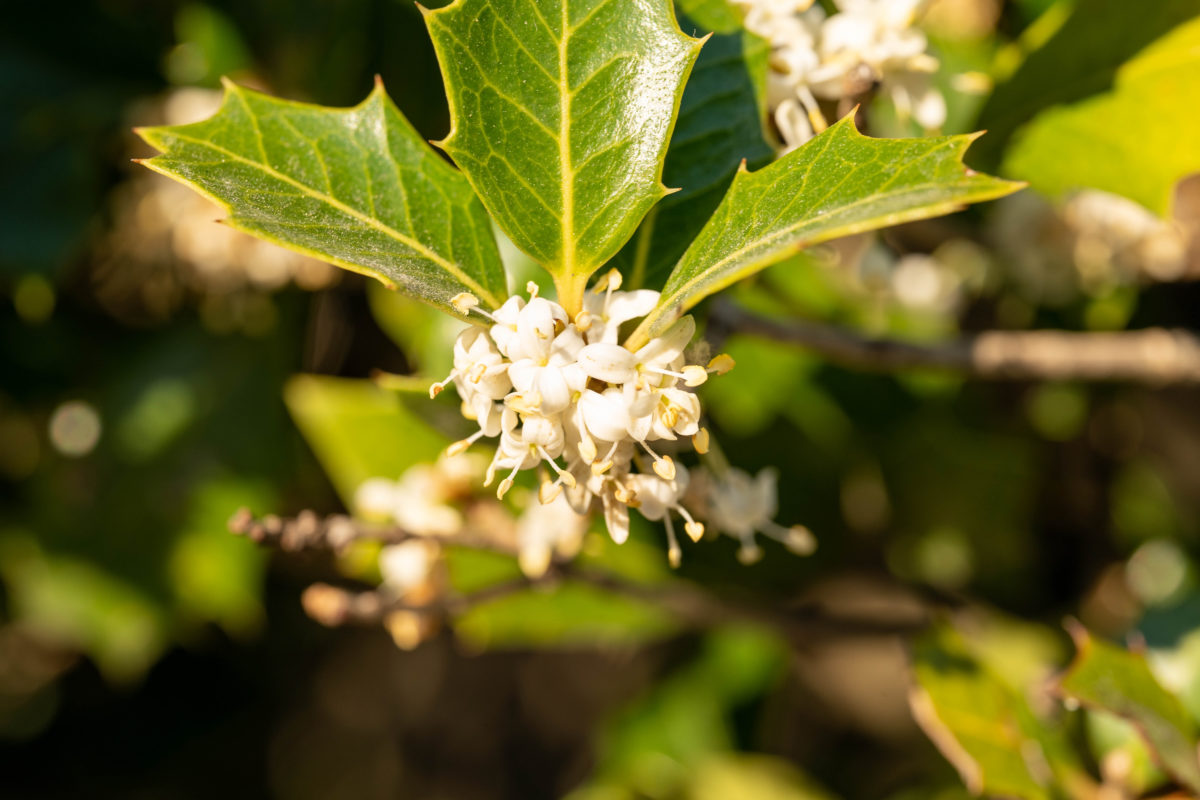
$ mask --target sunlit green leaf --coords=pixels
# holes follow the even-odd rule
[[[298,374],[285,386],[285,398],[290,412],[344,502],[352,508],[356,490],[367,479],[377,477],[396,478],[417,462],[432,461],[452,441],[410,410],[401,395],[381,389],[369,381]]]
[[[1005,161],[1005,171],[1028,180],[1036,188],[1054,197],[1079,188],[1095,188],[1125,196],[1164,216],[1169,214],[1174,187],[1179,180],[1200,170],[1200,152],[1194,133],[1200,125],[1200,17],[1176,28],[1119,69],[1112,90],[1073,105],[1051,109],[1036,117],[1011,149]]]
[[[1018,189],[1021,185],[966,170],[961,159],[973,136],[883,140],[862,136],[848,116],[797,150],[757,172],[739,171],[719,207],[677,264],[667,282],[658,308],[642,322],[629,343],[632,347],[661,332],[700,300],[808,246],[854,233],[950,213],[969,203],[1001,197]]]
[[[946,758],[955,766],[967,787],[976,793],[1033,800],[1047,800],[1055,796],[1055,768],[1060,768],[1065,750],[1055,735],[1034,716],[1025,698],[995,675],[973,654],[959,634],[947,625],[939,625],[916,640],[913,646],[913,673],[916,682],[910,699],[915,718]]]
[[[1145,739],[1162,767],[1176,779],[1193,791],[1200,792],[1200,752],[1198,748],[1196,727],[1178,698],[1164,689],[1154,676],[1144,657],[1091,637],[1077,622],[1070,627],[1078,651],[1074,662],[1060,681],[1059,688],[1064,695],[1086,705],[1112,713],[1133,723]]]
[[[1080,0],[1074,4],[1060,3],[1048,12],[1056,19],[1039,20],[1034,29],[1041,39],[1016,72],[997,85],[980,114],[977,126],[990,132],[973,154],[986,168],[997,164],[1013,133],[1044,110],[1056,105],[1076,102],[1109,90],[1118,68],[1141,50],[1179,24],[1200,14],[1200,0],[1160,0],[1138,3],[1127,0]],[[1044,38],[1039,29],[1047,23],[1055,24],[1064,10],[1071,14]],[[1130,119],[1124,123],[1138,128]]]
[[[559,277],[578,285],[626,242],[645,213],[667,192],[660,180],[664,156],[684,83],[700,44],[679,32],[669,0],[460,0],[426,16],[446,82],[452,117],[451,132],[441,144],[464,172],[495,219],[518,246]]]
[[[633,286],[661,287],[670,271],[722,199],[741,162],[746,159],[753,168],[771,161],[775,150],[764,140],[763,123],[766,113],[764,96],[769,45],[762,39],[743,30],[735,34],[711,36],[703,48],[683,94],[678,121],[667,153],[664,170],[664,183],[680,191],[666,197],[649,212],[632,240],[619,252],[616,262]],[[684,17],[679,22],[690,34],[697,27]]]
[[[208,120],[187,125],[139,129],[140,136],[163,153],[142,163],[190,186],[227,209],[229,226],[356,272],[365,273],[447,311],[454,295],[469,291],[490,307],[500,304],[507,295],[503,270],[487,217],[464,178],[429,147],[385,95],[381,82],[360,105],[347,109],[335,109],[275,99],[228,83],[220,110]]]

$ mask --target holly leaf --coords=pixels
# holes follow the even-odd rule
[[[764,94],[769,46],[762,38],[744,31],[729,35],[714,35],[705,43],[684,91],[678,119],[665,160],[664,182],[681,190],[665,198],[649,211],[633,238],[614,259],[632,287],[661,287],[671,269],[719,204],[743,160],[756,167],[770,162],[775,152],[763,136],[763,121],[766,115]],[[680,17],[681,26],[690,31],[694,28],[688,18]]]
[[[263,239],[371,277],[444,310],[453,311],[450,299],[467,291],[491,308],[507,297],[504,272],[486,213],[463,176],[436,154],[420,137],[386,95],[381,82],[360,105],[343,110],[276,99],[225,81],[225,95],[219,111],[208,120],[186,125],[143,128],[137,133],[162,153],[141,163],[198,191],[229,211],[225,224]]]
[[[681,33],[668,0],[460,0],[425,15],[446,82],[452,130],[439,144],[462,169],[486,207],[515,244],[548,269],[560,285],[580,286],[628,240],[642,217],[668,191],[661,182],[663,161],[684,83],[702,43]]]
[[[997,198],[1019,189],[1023,185],[970,171],[962,163],[963,153],[978,134],[914,139],[874,139],[862,136],[852,124],[853,113],[788,155],[755,173],[740,169],[722,202],[675,267],[665,285],[659,305],[632,334],[627,344],[634,348],[663,331],[700,300],[808,246],[855,233],[951,213],[970,203]]]
[[[1200,17],[1176,28],[1119,69],[1113,90],[1078,103],[1045,111],[1031,122],[1010,150],[1003,166],[1007,173],[1027,179],[1034,188],[1054,197],[1085,186],[1123,195],[1164,217],[1168,216],[1176,183],[1191,173],[1200,172],[1200,151],[1192,134],[1200,123]]]
[[[1132,723],[1145,740],[1161,767],[1183,785],[1200,794],[1200,752],[1197,745],[1197,731],[1181,702],[1159,684],[1143,656],[1095,639],[1077,622],[1067,626],[1077,647],[1077,657],[1057,684],[1061,694],[1087,706],[1109,712]]]

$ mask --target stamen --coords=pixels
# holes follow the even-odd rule
[[[601,461],[597,462],[593,462],[591,468],[594,475],[601,475],[613,466],[613,458],[620,442],[613,442],[612,446]]]
[[[549,455],[542,445],[538,445],[536,449],[538,453],[549,465],[556,473],[561,481],[569,488],[575,488],[577,482],[574,475],[562,469]]]
[[[540,504],[545,505],[553,502],[562,491],[560,481],[551,482],[547,479],[539,486],[538,497]]]
[[[682,555],[680,546],[676,537],[672,521],[669,514],[664,516],[668,545],[668,560],[672,568],[678,568],[681,563]]]
[[[655,473],[665,480],[669,481],[674,480],[676,473],[674,462],[669,456],[661,456],[653,451],[644,440],[636,440],[654,460],[653,469]]]
[[[695,520],[689,512],[681,505],[677,505],[673,507],[685,520],[685,530],[688,536],[693,542],[697,542],[704,536],[705,528],[703,524]]]
[[[515,477],[521,469],[519,461],[518,464],[507,477],[502,480],[498,487],[497,494],[497,499],[502,500],[507,492],[511,489],[515,481]]]
[[[588,331],[593,323],[593,318],[590,312],[582,309],[576,316],[574,322],[576,328],[580,333]]]
[[[483,484],[485,488],[490,486],[494,479],[497,466],[501,458],[502,452],[498,447],[485,473],[485,480]]]
[[[809,555],[816,551],[817,542],[811,531],[803,525],[795,525],[787,528],[771,520],[765,520],[761,525],[760,531],[766,535],[780,542],[790,551],[798,555]]]
[[[737,557],[740,563],[744,565],[750,565],[760,560],[762,556],[762,551],[754,540],[753,534],[742,539],[742,544],[738,551]]]
[[[710,435],[707,428],[701,427],[693,437],[693,447],[698,454],[703,455],[708,453],[710,446]]]
[[[455,377],[459,374],[457,369],[453,369],[450,373],[444,380],[432,384],[429,389],[429,395],[430,399],[436,398]]]
[[[478,305],[480,301],[477,297],[470,293],[464,292],[456,295],[449,300],[451,306],[459,313],[465,316],[469,314],[470,310]]]
[[[706,382],[708,378],[708,374],[707,370],[699,365],[686,365],[682,370],[686,386],[691,387],[696,387]]]
[[[460,454],[464,452],[476,441],[483,436],[483,429],[464,439],[455,442],[446,448],[445,453],[446,457],[452,457]]]
[[[812,126],[814,133],[820,133],[828,127],[828,123],[820,109],[815,97],[807,87],[800,87],[797,93],[802,105],[805,107],[809,121]]]
[[[722,353],[712,358],[705,369],[719,375],[724,375],[735,367],[735,362],[733,358],[727,354]]]
[[[534,281],[531,280],[526,283],[526,290],[529,294],[531,299],[537,298],[540,288]]]

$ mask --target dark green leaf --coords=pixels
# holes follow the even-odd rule
[[[763,95],[769,50],[767,42],[745,31],[731,35],[714,35],[706,42],[684,92],[678,120],[665,161],[664,183],[680,189],[650,210],[635,236],[617,256],[617,264],[633,286],[661,287],[670,271],[719,204],[743,159],[756,168],[770,161],[775,152],[764,138],[765,99]],[[693,31],[688,19],[680,18],[684,30]]]
[[[514,243],[553,273],[561,287],[568,282],[577,289],[628,240],[644,215],[667,191],[661,182],[663,159],[685,80],[701,43],[681,34],[667,0],[460,0],[426,16],[446,81],[452,119],[451,132],[441,144],[469,178],[483,202]]]
[[[677,264],[665,286],[660,304],[633,334],[628,346],[635,347],[661,332],[702,299],[806,247],[857,232],[950,213],[969,203],[996,198],[1017,190],[1022,185],[967,170],[962,163],[963,154],[975,135],[887,140],[863,137],[847,117],[792,153],[757,172],[740,171],[715,213]]]
[[[1196,729],[1179,699],[1167,691],[1159,684],[1142,655],[1126,651],[1094,638],[1077,622],[1068,626],[1077,647],[1077,657],[1059,683],[1060,693],[1083,704],[1112,713],[1133,723],[1142,735],[1163,768],[1182,784],[1196,792],[1200,792],[1200,758],[1198,754]]]
[[[386,96],[381,83],[360,105],[347,109],[335,109],[280,100],[227,83],[221,110],[208,120],[188,125],[140,129],[140,136],[163,153],[142,163],[197,190],[230,211],[225,223],[258,237],[373,277],[450,312],[450,298],[469,291],[490,307],[500,304],[507,295],[503,270],[487,217],[464,178],[427,146]]]

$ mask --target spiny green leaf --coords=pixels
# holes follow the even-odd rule
[[[1056,796],[1054,770],[1068,766],[1073,762],[1060,735],[1046,727],[1033,715],[1025,698],[993,674],[972,652],[960,635],[948,625],[937,625],[914,642],[912,655],[915,683],[910,699],[915,718],[936,746],[956,768],[972,793],[1032,800],[1046,800]]]
[[[870,139],[856,131],[851,114],[797,150],[757,172],[740,171],[720,205],[671,273],[658,306],[632,335],[628,346],[635,347],[666,329],[674,320],[707,296],[806,247],[846,235],[959,211],[966,204],[1000,197],[1022,188],[1020,184],[977,173],[963,167],[962,156],[975,135],[910,139]]]
[[[1091,707],[1107,711],[1132,722],[1144,738],[1162,767],[1183,785],[1196,792],[1200,792],[1200,753],[1197,746],[1197,732],[1181,702],[1158,683],[1143,656],[1095,639],[1077,622],[1068,627],[1078,650],[1075,661],[1059,681],[1059,689],[1063,695]]]
[[[1114,90],[1071,106],[1057,107],[1037,116],[1010,150],[1004,165],[1005,171],[1028,180],[1034,188],[1053,196],[1082,188],[1096,188],[1125,196],[1165,217],[1170,212],[1174,188],[1180,179],[1200,170],[1200,153],[1195,132],[1200,123],[1200,17],[1174,29],[1118,70]]]
[[[488,210],[516,244],[562,281],[579,285],[626,242],[648,209],[668,192],[660,181],[664,156],[686,77],[701,45],[678,30],[669,0],[460,0],[425,15],[446,82],[452,118],[451,132],[440,144],[463,170]]]
[[[711,36],[702,50],[684,91],[677,124],[665,159],[664,182],[682,189],[667,197],[650,210],[632,239],[614,259],[633,287],[660,288],[672,268],[721,201],[743,159],[755,167],[768,163],[775,153],[764,137],[765,85],[769,45],[759,37],[744,31],[735,34]],[[679,18],[683,29],[692,33],[694,27],[686,17]]]
[[[507,295],[503,269],[486,214],[463,177],[427,146],[386,95],[380,82],[362,104],[345,110],[279,100],[226,82],[223,103],[214,117],[193,124],[140,129],[140,136],[163,153],[142,163],[199,191],[228,210],[227,224],[258,237],[372,277],[450,312],[450,298],[468,291],[490,306],[499,305]]]

